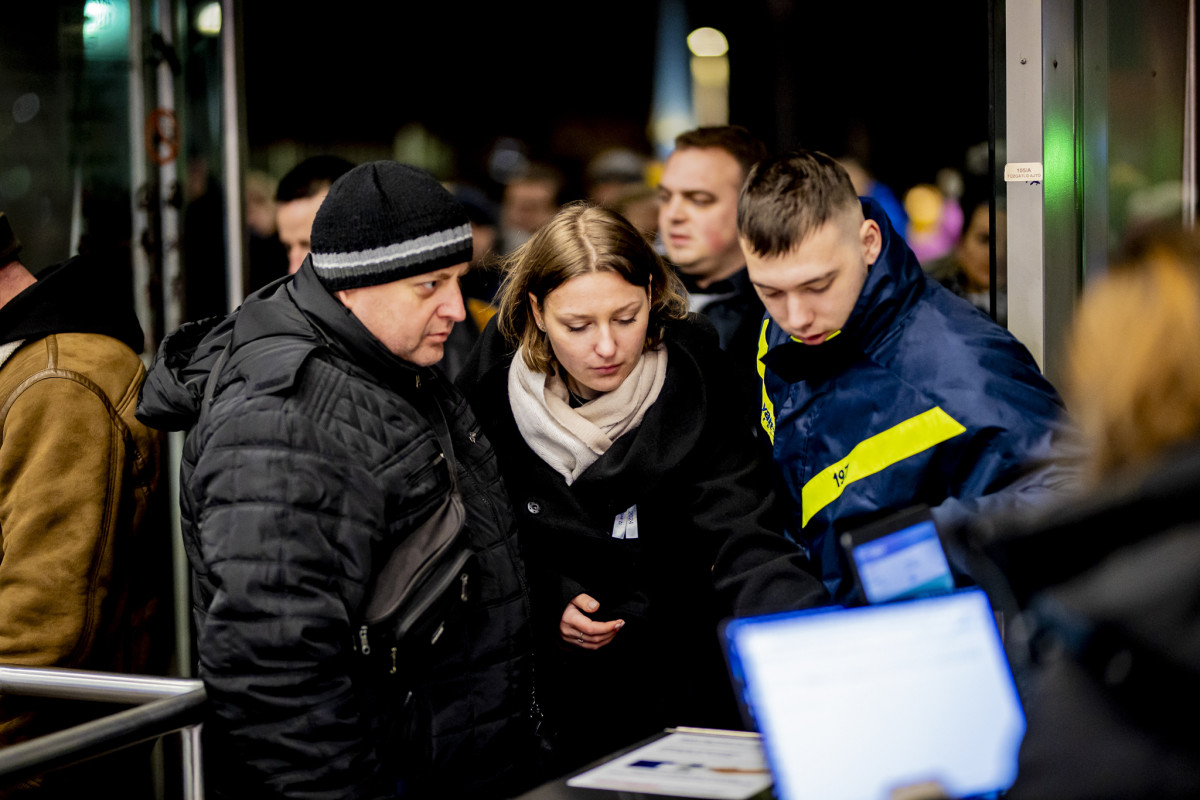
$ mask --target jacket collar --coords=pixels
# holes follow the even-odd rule
[[[132,306],[132,301],[113,264],[96,256],[79,256],[40,272],[37,281],[0,308],[0,343],[38,339],[54,334],[67,333],[91,333],[105,335],[122,341],[137,353],[143,352],[144,334]]]
[[[732,296],[754,291],[753,290],[744,264],[739,270],[723,280],[714,282],[703,289],[699,288],[696,277],[682,273],[677,273],[686,290],[690,294],[728,295]]]
[[[300,312],[305,316],[330,348],[364,369],[391,384],[398,386],[419,385],[420,380],[436,378],[436,371],[430,367],[420,367],[393,354],[362,324],[360,320],[321,284],[311,265],[311,258],[307,258],[297,272],[288,290]]]
[[[186,430],[195,424],[208,374],[228,345],[229,355],[217,387],[239,375],[253,381],[250,392],[274,393],[293,386],[307,357],[324,347],[397,390],[410,389],[421,380],[438,378],[436,370],[416,366],[391,354],[319,281],[307,260],[296,275],[279,279],[250,295],[241,307],[223,319],[214,318],[185,324],[164,339],[143,387],[138,409],[139,418],[163,430]]]
[[[873,199],[861,198],[864,216],[878,223],[882,236],[882,248],[876,261],[870,268],[862,290],[843,332],[852,334],[868,350],[895,329],[896,323],[910,312],[925,286],[925,274],[918,261],[901,236],[893,228],[889,218],[881,206]]]

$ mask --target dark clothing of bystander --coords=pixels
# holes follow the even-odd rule
[[[1200,673],[1200,515],[1194,498],[1200,481],[1200,443],[1192,442],[1170,449],[1155,464],[1111,479],[1088,495],[1040,514],[977,519],[955,540],[995,605],[1010,619],[1021,619],[1026,637],[1010,643],[1027,713],[1027,727],[1018,758],[1018,778],[1008,798],[1180,798],[1200,796],[1200,741],[1192,724]]]
[[[204,729],[209,783],[216,797],[277,796],[299,798],[490,797],[518,791],[528,778],[530,679],[528,604],[511,515],[491,448],[462,397],[437,368],[419,367],[393,355],[320,283],[308,259],[296,275],[259,290],[222,324],[184,327],[165,341],[146,387],[139,415],[161,428],[192,428],[185,445],[180,481],[184,537],[193,574],[200,674],[209,692],[211,712]],[[397,543],[434,511],[451,492],[451,477],[432,421],[443,415],[448,424],[472,547],[479,558],[481,576],[463,618],[422,651],[393,653],[397,676],[370,668],[354,649],[372,576]],[[229,359],[216,379],[211,407],[202,409],[201,397],[213,363],[227,346]]]
[[[146,372],[139,357],[144,337],[115,268],[84,255],[43,271],[41,278],[0,308],[0,664],[160,675],[165,670],[170,640],[164,603],[168,594],[169,554],[165,515],[157,500],[161,438],[134,418],[134,407]],[[0,797],[23,797],[21,789],[34,789],[38,798],[78,797],[94,792],[96,785],[121,785],[123,797],[149,797],[152,786],[148,753],[140,748],[43,775],[18,789],[0,788]],[[91,704],[10,696],[0,699],[0,747],[51,733],[109,711]]]
[[[756,420],[761,403],[761,383],[756,370],[757,351],[765,308],[749,278],[748,272],[743,268],[725,280],[717,281],[701,289],[696,284],[694,277],[680,273],[680,277],[687,291],[690,309],[703,314],[711,321],[718,334],[721,348],[730,354],[734,374],[739,385],[739,407]]]

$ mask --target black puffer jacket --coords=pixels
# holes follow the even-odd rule
[[[829,598],[796,545],[782,535],[782,522],[776,513],[769,456],[738,408],[727,354],[719,349],[715,333],[704,318],[694,315],[669,327],[665,336],[668,364],[664,387],[638,428],[623,435],[571,485],[528,447],[514,420],[506,386],[512,356],[492,321],[458,380],[496,448],[518,519],[534,600],[540,698],[561,734],[562,769],[603,754],[671,724],[738,725],[736,711],[718,646],[717,625],[723,617],[816,606]],[[595,618],[627,622],[610,644],[594,652],[560,644],[558,622],[568,602],[583,591],[601,603]],[[637,538],[613,538],[614,518],[636,505]]]
[[[765,310],[762,302],[749,278],[748,271],[744,267],[728,278],[709,285],[701,292],[692,276],[680,274],[694,308],[708,296],[715,299],[703,304],[699,311],[711,322],[719,337],[721,346],[730,356],[733,372],[741,390],[739,404],[754,421],[755,426],[761,412],[762,382],[757,370],[758,346]]]
[[[200,666],[213,709],[204,729],[209,786],[220,796],[330,798],[388,797],[401,781],[410,796],[497,796],[519,788],[529,771],[523,757],[530,700],[528,601],[511,516],[492,450],[458,391],[435,369],[419,368],[393,356],[320,285],[307,263],[295,277],[263,288],[217,328],[185,327],[165,341],[144,390],[138,415],[152,425],[172,429],[192,427],[184,451],[180,485],[184,539],[194,576],[194,608]],[[399,653],[402,686],[390,686],[381,671],[365,668],[352,646],[369,580],[384,556],[446,497],[451,481],[432,427],[436,402],[450,425],[472,544],[479,554],[482,576],[466,620],[440,637],[431,653]],[[198,416],[207,374],[226,342],[231,346],[209,409]]]

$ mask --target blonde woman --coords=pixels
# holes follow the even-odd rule
[[[801,553],[783,534],[775,517],[772,468],[756,437],[752,410],[737,407],[736,382],[712,327],[687,313],[679,282],[636,229],[614,212],[582,204],[566,207],[513,256],[498,298],[499,318],[488,327],[459,380],[497,454],[517,517],[534,607],[538,697],[559,733],[557,769],[564,771],[673,724],[738,724],[717,645],[716,625],[723,616],[817,605],[828,598]]]

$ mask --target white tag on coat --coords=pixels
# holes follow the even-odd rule
[[[638,534],[637,509],[636,504],[615,517],[612,532],[612,537],[619,539],[638,539]]]

